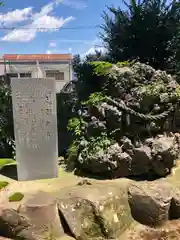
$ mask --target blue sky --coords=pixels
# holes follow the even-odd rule
[[[0,55],[7,53],[70,53],[74,54],[77,53],[84,54],[93,51],[96,45],[102,45],[98,37],[99,28],[83,29],[72,30],[62,28],[72,28],[82,26],[93,26],[100,25],[102,21],[101,15],[103,10],[105,10],[107,5],[112,5],[117,6],[122,2],[118,0],[52,0],[54,1],[46,0],[3,0],[5,6],[0,7],[0,28],[7,28],[18,27],[14,30],[0,30]],[[46,28],[46,30],[39,30],[36,28]],[[59,29],[56,32],[53,28]]]

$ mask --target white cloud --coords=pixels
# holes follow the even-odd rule
[[[103,53],[107,52],[105,51],[107,50],[103,47],[91,47],[85,54],[85,55],[94,54],[96,53],[96,51]]]
[[[33,21],[29,24],[24,26],[20,29],[16,29],[10,32],[1,39],[2,41],[17,42],[27,42],[33,40],[36,36],[38,32],[49,32],[56,31],[62,27],[65,24],[75,19],[71,16],[66,18],[61,17],[57,17],[49,15],[50,14],[51,14],[57,4],[57,2],[53,2],[46,5],[42,7],[39,13],[37,13],[33,14],[31,20]]]
[[[57,5],[57,2],[51,2],[51,3],[44,5],[41,9],[39,13],[35,13],[33,16],[34,21],[35,20],[51,13],[58,4],[59,6],[60,1]]]
[[[51,50],[47,50],[46,53],[47,54],[52,54],[52,51]]]
[[[61,3],[68,6],[76,9],[81,9],[79,10],[86,8],[87,6],[86,2],[83,0],[56,0],[57,5],[58,4]]]
[[[8,12],[4,14],[1,14],[0,12],[0,24],[2,25],[6,25],[10,24],[24,21],[30,18],[32,14],[32,7],[26,7],[28,8],[21,9],[17,9],[13,11]]]
[[[52,41],[48,44],[50,45],[48,46],[53,48],[57,46],[56,42]]]
[[[107,52],[105,51],[107,51],[105,47],[103,47],[103,45],[100,39],[98,38],[97,38],[92,41],[91,42],[91,43],[88,50],[86,52],[82,53],[82,57],[86,57],[84,56],[91,54],[95,54],[96,52],[97,51],[103,53],[103,54]]]
[[[74,19],[72,16],[65,18],[65,19],[61,17],[62,18],[58,18],[53,16],[43,15],[45,16],[42,16],[33,21],[32,26],[32,28],[39,28],[38,32],[39,31],[55,31],[62,27],[65,24]]]
[[[82,43],[83,44],[92,45],[92,41],[88,40],[78,39],[56,39],[56,42],[61,43]]]
[[[34,29],[20,29],[18,30],[14,30],[2,38],[3,41],[16,42],[28,42],[34,39],[36,35],[37,31]]]
[[[92,47],[85,53],[85,55],[94,54],[95,54],[95,49],[96,48]]]

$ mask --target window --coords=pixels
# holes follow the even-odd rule
[[[14,78],[18,78],[18,73],[11,73],[7,75],[9,76],[7,77]]]
[[[20,73],[20,78],[31,78],[31,73],[29,72],[25,73]]]
[[[64,79],[64,72],[61,72],[57,70],[47,70],[46,73],[46,77],[49,78],[55,78],[55,80],[59,81],[63,81]]]
[[[8,73],[5,78],[6,83],[7,83],[9,86],[11,82],[11,78],[18,78],[18,74],[16,73]]]

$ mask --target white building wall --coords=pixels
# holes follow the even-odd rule
[[[47,63],[45,64],[40,64],[40,68],[43,69],[44,75],[45,77],[45,71],[48,70],[59,70],[60,72],[64,72],[64,81],[60,80],[57,80],[56,83],[56,90],[58,93],[62,89],[65,84],[72,80],[72,71],[71,67],[72,68],[70,64],[53,64]]]
[[[50,63],[29,64],[28,63],[18,64],[14,63],[8,64],[6,66],[7,73],[20,73],[31,72],[32,79],[33,78],[42,77],[46,77],[46,70],[59,70],[60,72],[64,72],[64,80],[56,80],[56,91],[58,94],[65,84],[72,80],[72,68],[70,63],[52,63],[48,62]]]
[[[0,76],[4,75],[5,73],[5,69],[4,62],[1,58],[0,61]]]

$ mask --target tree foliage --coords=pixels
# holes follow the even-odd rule
[[[96,75],[94,71],[93,72],[94,66],[88,63],[90,62],[97,61],[101,61],[102,58],[98,56],[93,55],[93,59],[89,54],[85,59],[82,60],[79,55],[75,55],[73,59],[73,69],[76,74],[76,76],[78,80],[75,85],[77,96],[78,100],[81,101],[87,100],[90,94],[94,92],[97,92],[101,90],[101,83],[102,85],[101,77]]]
[[[102,30],[101,37],[107,49],[111,60],[115,62],[119,61],[134,60],[138,60],[143,63],[146,63],[157,69],[168,70],[171,66],[171,61],[174,54],[171,47],[170,48],[172,39],[177,44],[179,28],[180,16],[180,5],[179,1],[174,0],[170,2],[166,0],[131,0],[129,5],[127,2],[123,1],[126,7],[126,10],[122,7],[117,8],[111,7],[108,8],[108,12],[103,13],[104,24],[101,26]]]
[[[77,116],[77,106],[76,100],[77,102],[76,94],[74,90],[74,84],[71,82],[64,86],[64,87],[61,92],[57,94],[56,99],[57,97],[57,114],[58,134],[58,144],[59,156],[65,155],[69,146],[72,142],[73,140],[73,136],[70,131],[68,133],[67,128],[67,127],[69,120],[69,119],[73,118]]]
[[[11,92],[9,87],[3,83],[1,81],[0,86],[0,157],[5,157],[9,158],[13,157],[14,153],[14,137],[13,120],[12,105]]]

